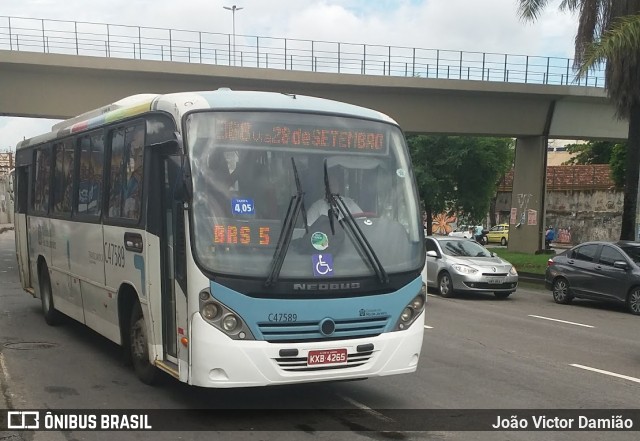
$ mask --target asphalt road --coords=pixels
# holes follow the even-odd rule
[[[168,378],[158,387],[142,385],[128,368],[120,364],[119,347],[74,321],[55,328],[46,325],[40,311],[40,302],[20,289],[12,231],[0,235],[0,409],[208,409],[197,415],[201,422],[216,414],[215,409],[237,409],[234,419],[243,430],[210,432],[15,432],[0,433],[0,441],[141,440],[249,440],[350,439],[400,440],[421,439],[448,440],[466,439],[501,440],[638,440],[638,432],[460,432],[372,431],[350,419],[349,408],[368,414],[372,421],[391,421],[406,409],[406,418],[428,418],[431,409],[504,409],[507,419],[514,409],[613,409],[636,409],[640,407],[640,317],[632,316],[619,307],[578,301],[568,306],[553,303],[550,293],[540,288],[522,286],[508,300],[496,300],[493,295],[464,295],[448,300],[429,294],[427,309],[424,346],[417,373],[352,382],[231,390],[212,390],[190,387]],[[276,431],[250,431],[254,426],[265,427],[255,410],[292,409],[312,409],[302,418],[277,414]],[[323,431],[322,418],[334,419],[343,431]],[[327,409],[345,409],[337,413],[326,414]]]

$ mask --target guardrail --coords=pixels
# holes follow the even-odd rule
[[[196,31],[98,23],[0,16],[0,48],[5,50],[166,61],[248,67],[349,74],[396,76],[519,83],[604,87],[604,70],[599,69],[580,79],[576,79],[572,60],[565,58],[431,49],[241,35]]]

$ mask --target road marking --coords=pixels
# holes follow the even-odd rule
[[[427,329],[433,329],[433,327],[426,325],[424,325],[424,328]]]
[[[387,422],[396,422],[392,418],[388,417],[373,409],[349,397],[339,394],[338,396],[349,403],[357,408],[382,421]]]
[[[440,297],[440,296],[433,294],[428,293],[427,296],[434,297]]]
[[[594,326],[578,323],[567,321],[541,316],[535,315],[527,315],[530,317],[538,318],[546,320],[558,322],[584,327],[590,328],[594,328]]]
[[[635,382],[640,383],[640,378],[637,378],[611,372],[578,364],[570,364],[570,366],[599,373]]]

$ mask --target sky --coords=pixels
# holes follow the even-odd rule
[[[312,1],[290,0],[120,0],[99,1],[89,0],[0,0],[0,37],[8,27],[7,16],[53,20],[64,20],[225,33],[232,33],[232,13],[222,6],[244,8],[235,12],[235,31],[237,36],[243,35],[363,44],[540,56],[573,57],[573,43],[577,25],[576,17],[566,12],[558,12],[559,0],[551,0],[548,9],[534,22],[522,22],[517,15],[518,0],[328,0]],[[14,148],[18,141],[49,131],[56,120],[4,117],[0,117],[0,151]]]

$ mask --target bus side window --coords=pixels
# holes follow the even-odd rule
[[[48,212],[49,196],[49,180],[51,172],[50,149],[45,147],[40,149],[36,150],[35,171],[32,183],[34,189],[33,196],[31,203],[32,208],[35,212],[44,213]]]
[[[13,190],[14,190],[15,211],[19,213],[27,213],[28,189],[28,179],[29,173],[28,166],[21,166],[23,167],[16,168],[14,173],[15,182]]]
[[[123,178],[124,150],[124,129],[120,128],[111,133],[111,145],[110,184],[109,198],[108,215],[111,217],[121,217]]]
[[[79,141],[80,151],[80,173],[78,191],[78,199],[77,212],[83,214],[100,215],[103,174],[104,140],[104,134],[101,132],[82,137]]]
[[[109,217],[120,217],[135,220],[139,218],[141,210],[143,175],[144,139],[145,129],[143,124],[117,129],[112,134],[109,205]]]
[[[129,159],[126,163],[126,183],[124,199],[124,206],[123,217],[131,219],[139,219],[142,197],[143,173],[144,149],[144,139],[145,131],[143,126],[137,126],[128,130],[125,137],[126,155]]]
[[[68,140],[54,145],[55,164],[54,175],[54,211],[57,213],[71,213],[72,198],[73,178],[75,151],[73,144],[71,140]]]

